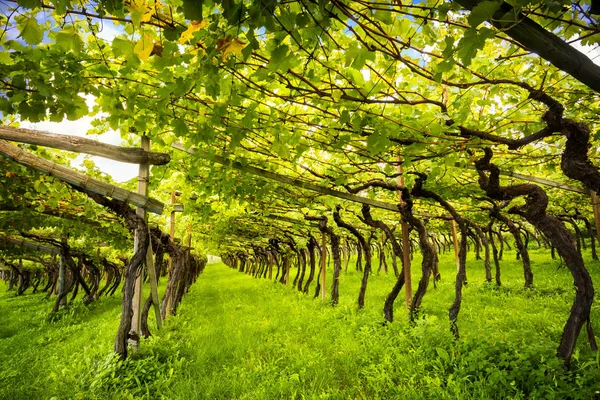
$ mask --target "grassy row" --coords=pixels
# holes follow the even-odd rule
[[[423,316],[414,327],[408,326],[406,309],[397,303],[396,323],[384,326],[380,309],[395,277],[381,273],[371,276],[364,310],[355,310],[360,274],[351,267],[340,279],[340,306],[333,308],[321,301],[276,283],[251,278],[219,264],[209,265],[185,298],[178,315],[166,322],[165,329],[143,344],[142,351],[123,363],[115,359],[111,351],[120,311],[120,299],[108,298],[86,307],[78,303],[52,320],[47,317],[52,304],[40,295],[12,296],[0,285],[0,389],[0,399],[70,398],[93,399],[129,398],[202,399],[232,398],[253,399],[300,398],[364,399],[501,398],[597,398],[600,392],[599,356],[590,351],[582,334],[573,368],[568,372],[554,355],[574,294],[570,273],[542,251],[532,251],[535,288],[523,290],[522,267],[511,252],[504,255],[502,288],[485,283],[482,262],[469,258],[469,280],[459,318],[460,342],[452,339],[446,314],[453,299],[454,261],[451,255],[441,257],[442,280],[435,289],[431,286],[423,302]],[[588,260],[587,266],[596,282],[600,276],[600,264]],[[593,310],[593,325],[600,330],[600,311],[595,303]],[[413,261],[413,278],[416,284],[421,263],[417,256]]]

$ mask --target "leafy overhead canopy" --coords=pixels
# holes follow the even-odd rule
[[[543,119],[549,105],[535,96],[540,91],[564,106],[565,116],[586,125],[592,131],[590,157],[597,155],[598,93],[531,51],[529,45],[514,38],[508,28],[497,29],[497,21],[507,24],[510,14],[497,15],[508,6],[502,1],[465,2],[419,1],[411,2],[325,1],[133,1],[108,1],[78,3],[17,1],[5,11],[0,52],[0,84],[4,93],[0,98],[0,111],[5,117],[31,121],[73,119],[93,114],[97,132],[115,128],[134,146],[141,132],[151,137],[154,149],[167,151],[174,142],[203,149],[206,157],[176,152],[169,167],[154,166],[151,190],[166,203],[172,190],[180,190],[187,208],[178,235],[193,221],[194,235],[205,234],[210,226],[213,243],[242,248],[247,241],[265,240],[284,229],[304,236],[306,227],[267,217],[276,214],[300,221],[305,213],[326,213],[342,201],[230,170],[210,160],[215,154],[311,183],[342,191],[376,179],[394,183],[402,166],[407,187],[414,183],[412,172],[428,173],[427,187],[451,201],[459,211],[476,220],[487,215],[476,198],[483,195],[472,167],[482,147],[493,146],[501,168],[576,184],[558,170],[566,138],[558,132],[539,135],[549,123]],[[527,18],[554,34],[559,41],[596,45],[600,36],[596,16],[590,14],[588,2],[511,2],[513,18]],[[395,204],[398,193],[373,186],[358,194]],[[423,214],[438,215],[446,212],[431,202],[417,199],[416,209]],[[518,146],[508,145],[508,141],[532,136],[536,139]],[[357,214],[359,206],[344,202],[345,207]],[[85,104],[86,96],[95,99],[92,111]],[[386,212],[386,218],[398,218]]]

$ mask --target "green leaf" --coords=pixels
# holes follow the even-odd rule
[[[310,16],[306,13],[303,12],[296,15],[296,24],[298,28],[301,28],[306,26],[309,25],[309,24],[311,20]]]
[[[86,103],[84,98],[77,96],[73,100],[73,104],[67,107],[66,114],[68,119],[74,121],[72,120],[77,120],[81,118],[86,115],[89,111]]]
[[[448,352],[444,349],[442,348],[436,348],[436,351],[439,357],[446,362],[450,360],[450,356]]]
[[[202,11],[202,7],[204,0],[183,0],[183,11],[186,19],[200,21],[203,19]]]
[[[361,86],[365,84],[364,78],[361,72],[360,71],[353,68],[347,68],[346,71],[350,79],[355,85],[360,87]]]
[[[12,58],[10,53],[8,52],[0,52],[0,64],[5,65],[12,65],[14,64],[14,60]]]
[[[450,72],[455,65],[457,63],[452,59],[448,59],[441,62],[435,67],[435,71],[438,73]]]
[[[448,36],[444,39],[445,45],[445,47],[442,53],[442,56],[446,59],[450,59],[452,56],[454,52],[454,37],[450,36]]]
[[[239,146],[239,145],[246,135],[246,131],[245,131],[241,129],[231,129],[231,136],[229,145],[229,149],[232,150]]]
[[[437,7],[438,14],[438,18],[441,20],[445,20],[450,9],[450,4],[446,3],[443,3]]]
[[[375,53],[370,51],[364,47],[358,47],[358,43],[357,45],[356,42],[352,42],[346,50],[345,55],[345,67],[350,66],[355,69],[359,70],[363,68],[367,60],[374,61],[375,59]]]
[[[471,29],[466,31],[463,37],[456,46],[458,58],[466,65],[468,66],[479,50],[483,48],[487,39],[493,37],[495,34],[493,30],[487,28],[483,28],[479,30]]]
[[[189,131],[189,130],[186,123],[183,119],[175,119],[173,122],[173,130],[176,136],[182,136],[186,135]]]
[[[341,113],[339,119],[340,124],[343,125],[347,124],[350,120],[350,114],[348,110],[346,109],[344,109]]]
[[[239,23],[239,21],[243,19],[245,13],[244,10],[244,6],[242,2],[238,3],[234,0],[222,0],[221,4],[223,8],[223,15],[231,25],[235,25]]]
[[[20,7],[23,7],[29,9],[35,9],[39,8],[42,4],[42,2],[38,0],[19,0],[17,2]]]
[[[64,29],[56,34],[56,43],[63,51],[67,52],[71,51],[78,56],[84,45],[83,41],[79,35],[72,26],[71,26]]]
[[[35,191],[41,194],[43,194],[47,192],[48,190],[47,186],[41,181],[36,181],[34,184]]]
[[[379,134],[378,132],[374,132],[367,137],[367,147],[370,152],[375,155],[387,149],[392,143],[387,137],[387,136]]]
[[[286,135],[280,132],[275,132],[274,139],[271,148],[278,156],[284,159],[290,159],[291,154],[288,148],[286,139]]]
[[[58,14],[64,15],[71,5],[71,2],[68,0],[54,0],[53,2],[55,9]]]
[[[18,106],[18,112],[22,118],[34,122],[39,122],[44,118],[46,114],[46,110],[44,105],[42,102],[36,101],[27,102],[23,101]]]
[[[181,34],[181,31],[175,28],[165,27],[163,30],[163,34],[166,39],[170,41],[174,41],[178,40]]]
[[[127,57],[133,53],[134,45],[132,41],[118,37],[115,37],[112,42],[112,50],[115,57]]]
[[[468,21],[471,27],[475,28],[485,21],[487,20],[491,20],[494,14],[500,7],[500,3],[495,1],[484,1],[477,4],[472,10],[468,17]]]
[[[289,50],[288,46],[284,44],[278,47],[271,53],[271,57],[268,66],[269,71],[274,71],[282,68],[278,68],[283,62],[287,56]]]
[[[37,45],[42,41],[43,37],[43,29],[38,23],[35,17],[24,17],[19,19],[18,24],[20,31],[19,37],[22,37],[28,44]]]

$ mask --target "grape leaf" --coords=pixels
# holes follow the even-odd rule
[[[184,44],[192,39],[194,33],[202,29],[208,25],[208,24],[207,20],[203,20],[201,21],[192,21],[190,25],[187,28],[181,35],[180,40],[179,38],[179,43]]]
[[[272,71],[273,71],[277,70],[279,66],[284,60],[287,56],[288,50],[289,52],[289,47],[286,45],[282,45],[278,47],[271,53],[271,57],[268,65],[268,69]]]
[[[493,37],[495,34],[493,30],[487,28],[483,28],[479,30],[471,29],[466,31],[463,37],[459,42],[456,48],[458,58],[466,65],[468,66],[479,50],[483,48],[487,39]]]
[[[173,130],[176,136],[180,137],[186,135],[189,131],[189,130],[185,121],[186,120],[180,119],[175,119],[173,122]]]
[[[134,52],[140,59],[143,62],[147,61],[151,54],[154,47],[154,43],[153,39],[151,35],[147,33],[145,33],[140,40],[139,39],[134,48]]]
[[[18,24],[20,31],[19,37],[23,38],[28,44],[34,45],[38,44],[42,41],[43,37],[43,31],[35,18],[36,17],[25,17],[19,20]]]
[[[217,51],[222,53],[222,61],[225,62],[229,55],[241,55],[241,51],[247,44],[241,40],[237,38],[233,38],[230,36],[226,36],[228,37],[222,38],[217,40]]]
[[[126,57],[132,53],[134,48],[134,44],[130,41],[119,37],[115,37],[112,42],[112,50],[115,57],[120,57],[124,56]]]
[[[88,114],[89,111],[86,103],[84,98],[75,95],[72,105],[67,108],[66,114],[68,119],[72,121],[77,120]]]
[[[186,19],[195,20],[203,20],[202,11],[203,0],[183,0],[183,11]]]
[[[14,64],[14,60],[11,57],[10,53],[8,52],[0,52],[0,64],[5,65],[12,65]]]
[[[67,52],[71,51],[78,56],[84,45],[83,41],[79,35],[72,26],[70,26],[57,33],[55,38],[57,44],[63,51]]]
[[[153,14],[153,10],[152,6],[148,4],[145,0],[133,0],[130,5],[130,13],[132,22],[134,26],[139,27],[142,22],[147,22],[151,19]]]
[[[472,10],[468,17],[468,21],[471,27],[475,28],[485,21],[487,20],[491,20],[494,14],[500,7],[500,3],[496,1],[482,1],[475,6]]]

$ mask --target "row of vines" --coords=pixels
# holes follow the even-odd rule
[[[598,148],[600,11],[595,1],[370,1],[116,0],[88,2],[20,0],[2,5],[0,59],[1,152],[11,160],[2,163],[1,218],[3,276],[22,294],[29,285],[57,295],[55,309],[82,289],[87,302],[114,292],[123,280],[123,310],[115,350],[125,356],[134,310],[135,281],[144,264],[157,266],[158,275],[169,276],[160,314],[172,313],[207,261],[192,256],[191,247],[222,256],[227,265],[258,277],[274,279],[338,303],[339,277],[353,256],[363,274],[356,306],[363,308],[374,256],[380,260],[379,269],[392,269],[397,279],[382,307],[386,320],[392,322],[394,306],[403,288],[411,320],[417,319],[430,282],[440,279],[438,253],[448,251],[456,253],[455,298],[448,311],[451,331],[459,338],[459,316],[467,275],[467,253],[470,246],[481,258],[487,281],[502,285],[501,260],[504,246],[514,246],[523,264],[524,287],[535,285],[528,249],[534,242],[562,260],[572,275],[576,294],[556,353],[569,364],[582,330],[593,350],[598,350],[590,315],[596,293],[582,254],[589,242],[592,259],[598,258],[594,239],[600,216],[595,194],[600,191]],[[116,130],[131,151],[149,138],[152,144],[135,163],[150,165],[148,197],[134,198],[135,184],[146,180],[146,175],[123,185],[129,192],[91,190],[86,178],[75,183],[57,176],[54,166],[37,173],[22,158],[27,153],[65,166],[72,162],[67,154],[44,148],[20,124],[91,119],[90,135]],[[420,280],[412,288],[410,259],[418,252],[422,256]],[[82,163],[86,176],[111,183],[89,159]],[[139,215],[129,204],[158,207],[147,218]],[[329,253],[333,266],[328,295],[323,283]],[[170,202],[171,235],[157,229],[168,222],[162,206]],[[176,202],[183,203],[182,223],[175,226]],[[155,300],[149,299],[142,310],[146,316]],[[172,239],[190,237],[185,247]],[[20,247],[8,246],[9,239],[21,243]],[[39,245],[51,250],[41,257]],[[162,153],[163,161],[148,161]],[[17,149],[4,140],[20,142]]]

